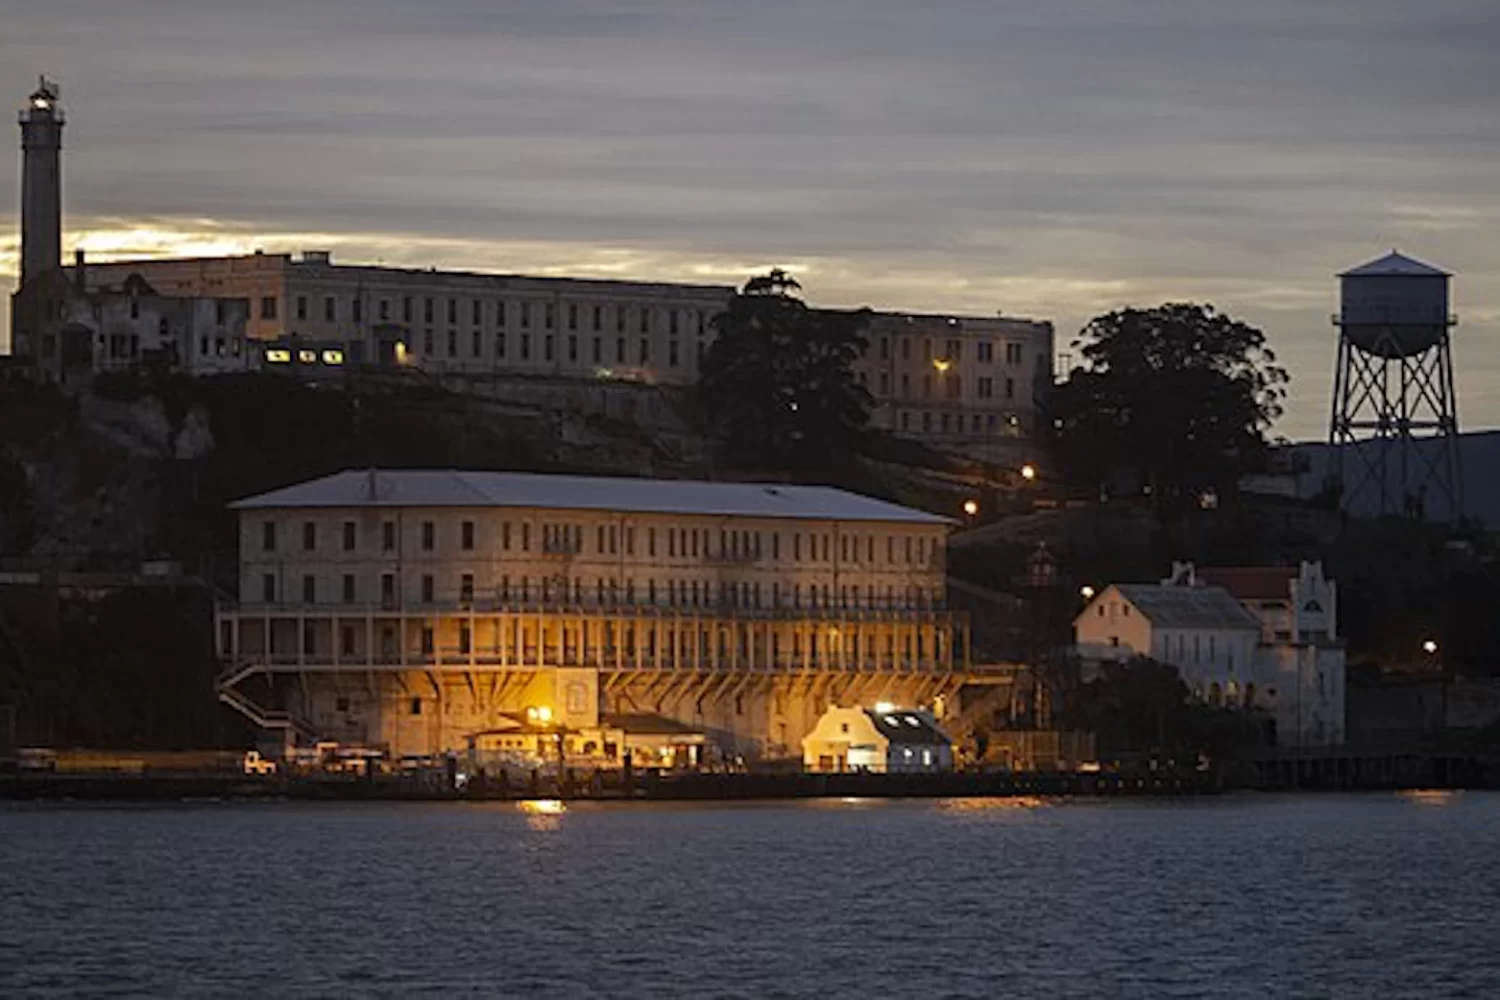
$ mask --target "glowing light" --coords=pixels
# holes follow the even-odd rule
[[[551,708],[547,706],[536,706],[527,708],[527,717],[530,722],[546,725],[551,723],[553,716]]]
[[[895,709],[894,703],[886,701],[876,702],[874,708],[876,713],[884,715],[892,713]]]
[[[536,800],[526,800],[519,802],[518,806],[522,812],[538,815],[560,815],[566,812],[566,805],[563,801],[556,799],[538,799]]]
[[[322,359],[325,364],[330,365],[342,365],[344,362],[344,354],[342,350],[333,349],[322,351]]]
[[[1435,640],[1429,639],[1422,643],[1422,650],[1429,655],[1435,654],[1438,650],[1438,644]]]
[[[952,367],[952,362],[945,358],[934,358],[932,363],[934,368],[940,373],[945,373]]]
[[[33,107],[39,110],[50,110],[51,106],[50,100],[44,97],[35,97],[32,101]]]
[[[300,350],[298,353],[298,360],[304,364],[313,364],[317,362],[318,356],[316,351],[312,350]]]
[[[401,365],[405,365],[410,363],[409,355],[407,347],[404,342],[396,341],[394,354],[396,364]]]
[[[1037,477],[1037,469],[1032,463],[1026,463],[1019,469],[1021,477],[1028,481],[1034,481]]]
[[[1092,600],[1096,593],[1096,589],[1091,585],[1085,585],[1080,588],[1080,595],[1086,600]]]
[[[971,517],[976,516],[980,510],[977,501],[970,499],[963,502],[963,510],[965,514]]]
[[[291,351],[283,349],[268,349],[265,354],[266,361],[272,363],[289,363],[291,360]]]

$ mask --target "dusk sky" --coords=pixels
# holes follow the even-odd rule
[[[69,120],[65,136],[65,253],[81,244],[95,256],[332,248],[336,259],[522,272],[732,282],[775,263],[792,269],[817,304],[1039,317],[1056,322],[1060,353],[1088,316],[1123,305],[1199,299],[1263,327],[1293,375],[1288,414],[1276,430],[1294,439],[1326,435],[1337,272],[1396,248],[1455,272],[1460,422],[1469,428],[1500,425],[1500,9],[1493,0],[1260,0],[1250,3],[1168,0],[977,0],[973,2],[656,0],[642,3],[364,0],[222,3],[211,0],[9,0],[0,19],[0,91],[17,108],[43,71],[60,82]],[[18,132],[10,125],[11,152],[0,160],[0,288],[9,293],[17,260]]]

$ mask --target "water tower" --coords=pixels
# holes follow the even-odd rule
[[[1462,483],[1458,445],[1457,409],[1450,350],[1449,273],[1393,251],[1386,256],[1341,274],[1341,308],[1334,320],[1340,331],[1334,381],[1330,438],[1333,473],[1342,487],[1342,506],[1351,512],[1373,515],[1397,514],[1439,520],[1457,520],[1463,513]]]

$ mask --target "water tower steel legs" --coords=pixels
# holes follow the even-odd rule
[[[1458,450],[1456,403],[1449,336],[1444,334],[1428,351],[1401,357],[1392,332],[1389,346],[1377,341],[1374,352],[1363,351],[1342,335],[1339,340],[1330,425],[1330,443],[1336,450],[1334,465],[1343,490],[1344,509],[1367,514],[1425,514],[1428,509],[1440,520],[1457,520],[1463,513],[1463,487]]]

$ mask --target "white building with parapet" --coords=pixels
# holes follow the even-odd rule
[[[465,749],[477,738],[541,716],[567,736],[569,752],[607,756],[601,720],[655,715],[701,731],[729,753],[768,757],[798,755],[803,738],[829,703],[935,705],[956,692],[970,663],[964,618],[945,610],[945,518],[832,488],[456,471],[351,470],[239,501],[239,598],[217,611],[221,698],[263,727],[286,735],[382,746],[399,755]]]
[[[1077,650],[1084,663],[1121,662],[1140,656],[1176,666],[1194,695],[1213,704],[1262,708],[1275,719],[1277,743],[1283,746],[1340,745],[1345,739],[1345,651],[1337,633],[1337,586],[1323,575],[1321,563],[1303,563],[1298,568],[1196,568],[1190,563],[1174,564],[1172,575],[1159,584],[1119,584],[1109,586],[1089,602],[1074,621]]]

